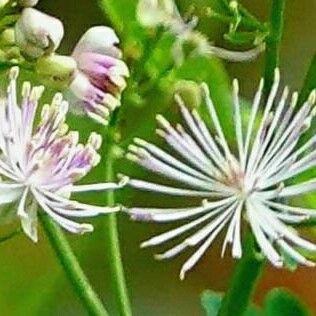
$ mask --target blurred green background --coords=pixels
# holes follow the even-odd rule
[[[152,257],[154,250],[139,250],[139,243],[159,231],[164,231],[170,226],[138,223],[131,222],[125,215],[119,215],[119,227],[123,258],[134,314],[143,316],[152,315],[178,316],[183,315],[203,315],[200,303],[200,294],[205,288],[220,291],[226,290],[235,262],[228,257],[220,259],[220,239],[182,283],[178,277],[178,271],[187,254],[168,262],[156,262]],[[29,315],[86,315],[55,257],[45,236],[41,232],[39,244],[35,245],[22,234],[0,245],[0,315],[16,316]],[[286,82],[294,89],[300,88],[316,47],[316,0],[311,0],[287,1],[284,37],[281,50],[281,66],[282,82]],[[199,58],[178,71],[174,76],[208,81],[219,111],[227,111],[223,103],[229,102],[229,94],[224,101],[219,102],[223,93],[228,93],[231,78],[238,77],[241,82],[241,94],[247,97],[251,96],[262,73],[263,56],[254,61],[240,64],[222,63],[214,59],[210,61]],[[103,235],[102,218],[92,219],[96,232],[83,236],[67,235],[85,271],[94,287],[101,296],[111,314],[116,316],[107,267],[108,260]],[[66,33],[60,52],[69,54],[82,33],[91,25],[111,24],[95,1],[81,0],[41,0],[38,8],[61,19],[64,24]],[[123,106],[126,110],[122,119],[123,137],[140,136],[148,138],[154,138],[154,114],[162,108],[167,116],[177,116],[174,106],[167,93],[161,87],[159,91],[148,92],[143,107],[132,105],[132,97],[124,98]],[[316,315],[316,269],[298,268],[294,273],[267,267],[255,295],[256,302],[260,303],[267,292],[274,287],[284,286],[290,288]],[[129,205],[171,205],[163,196],[132,192],[126,189],[118,197],[119,201]],[[211,22],[202,13],[201,22],[203,30],[218,46],[228,44],[221,40],[226,27],[218,22]],[[241,2],[262,21],[267,20],[270,5],[270,1],[259,0],[255,1],[247,0]],[[121,11],[121,23],[133,26],[133,8],[136,1],[126,0],[126,12]],[[211,1],[204,0],[198,1],[181,0],[177,2],[184,13],[191,3],[195,4],[197,12],[203,13],[204,9]],[[71,125],[85,133],[95,129],[101,130],[99,126],[90,124],[83,119],[71,118]],[[135,166],[121,159],[116,165],[116,171],[145,176]],[[104,169],[102,164],[92,172],[87,181],[101,180]],[[89,195],[88,200],[98,203],[102,200],[102,196]],[[129,39],[123,30],[124,47],[128,54]],[[11,227],[2,227],[1,232],[10,231]],[[135,129],[141,125],[143,129]]]

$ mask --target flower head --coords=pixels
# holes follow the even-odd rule
[[[62,22],[58,19],[41,12],[33,8],[24,8],[15,26],[15,37],[17,46],[20,48],[23,54],[32,58],[37,58],[45,54],[53,52],[58,48],[64,35],[64,30]]]
[[[315,265],[300,254],[299,249],[316,251],[316,245],[300,237],[288,224],[301,222],[316,216],[315,210],[288,205],[284,199],[307,193],[316,189],[316,179],[294,184],[288,183],[297,175],[316,166],[315,136],[302,144],[297,145],[302,134],[309,128],[311,120],[315,113],[315,90],[299,110],[294,110],[297,100],[297,93],[293,93],[291,100],[288,99],[289,90],[285,88],[278,103],[276,98],[279,82],[279,72],[276,70],[274,83],[261,116],[258,111],[262,95],[263,81],[261,81],[253,102],[251,113],[246,131],[243,130],[238,92],[238,81],[233,81],[233,97],[237,155],[234,155],[225,137],[206,85],[202,86],[209,115],[213,123],[214,133],[210,131],[195,109],[191,113],[178,97],[178,101],[187,129],[178,124],[175,129],[161,114],[157,118],[160,127],[157,132],[173,150],[172,154],[141,139],[135,139],[135,144],[130,146],[127,157],[145,168],[181,184],[179,187],[154,183],[136,179],[130,180],[129,185],[139,189],[185,197],[205,197],[200,206],[183,208],[132,208],[128,210],[133,219],[158,222],[167,222],[189,220],[184,225],[154,237],[143,243],[143,247],[158,245],[182,236],[185,240],[156,257],[160,259],[171,258],[189,248],[198,246],[198,248],[182,267],[180,277],[184,278],[185,273],[192,268],[211,245],[220,232],[227,228],[222,250],[222,256],[228,243],[232,245],[232,256],[239,259],[242,255],[241,238],[241,221],[243,217],[249,224],[263,255],[276,267],[284,266],[285,254],[300,264],[311,266]],[[261,117],[258,129],[254,123]]]
[[[0,183],[0,204],[17,203],[17,215],[21,220],[23,230],[32,240],[37,241],[37,211],[38,207],[64,228],[72,233],[85,233],[93,230],[93,225],[75,222],[69,218],[94,216],[105,213],[118,211],[119,207],[104,207],[85,204],[70,199],[70,193],[114,189],[122,186],[124,181],[119,184],[109,183],[104,183],[84,185],[75,185],[74,183],[82,178],[99,162],[100,158],[97,153],[102,141],[101,136],[95,133],[91,134],[86,145],[79,144],[79,132],[69,131],[64,119],[68,110],[68,103],[62,99],[62,95],[57,92],[51,104],[45,104],[42,108],[39,123],[35,125],[35,119],[39,100],[43,91],[43,86],[31,88],[28,82],[23,83],[21,108],[18,106],[16,92],[16,81],[18,74],[18,67],[11,69],[7,98],[1,100],[0,109],[0,172],[2,179]]]
[[[115,33],[111,28],[103,26],[97,26],[89,29],[81,38],[73,51],[72,56],[76,61],[78,66],[78,71],[73,81],[70,86],[70,89],[76,97],[81,100],[80,104],[83,111],[89,116],[102,124],[107,124],[109,115],[114,109],[120,105],[120,94],[125,89],[126,85],[125,77],[129,77],[129,71],[126,65],[121,59],[122,55],[120,50],[117,47],[119,40]]]

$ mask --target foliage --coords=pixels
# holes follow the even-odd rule
[[[306,316],[310,315],[306,307],[302,304],[298,298],[285,289],[280,288],[276,288],[269,291],[264,300],[263,307],[260,307],[252,305],[245,311],[244,316]],[[209,290],[207,290],[202,293],[201,298],[201,303],[206,316],[217,316],[221,305],[223,295]]]

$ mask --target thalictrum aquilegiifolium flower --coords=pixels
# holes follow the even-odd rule
[[[211,131],[195,109],[190,112],[179,97],[177,99],[186,127],[179,124],[174,127],[161,115],[156,116],[159,126],[158,133],[172,150],[168,152],[144,140],[136,138],[127,155],[128,159],[157,174],[179,183],[179,185],[161,184],[135,179],[129,180],[129,185],[138,189],[184,197],[204,198],[201,206],[180,208],[133,207],[127,210],[132,219],[159,223],[185,221],[181,226],[156,236],[142,243],[142,247],[159,245],[182,236],[184,240],[165,252],[156,256],[158,260],[171,258],[190,248],[198,247],[183,266],[180,273],[180,279],[195,265],[220,233],[227,228],[222,250],[222,256],[228,244],[232,244],[232,256],[239,259],[242,255],[241,236],[242,218],[248,223],[263,255],[276,267],[283,267],[286,255],[299,264],[314,266],[314,263],[306,259],[298,250],[316,251],[316,245],[300,237],[295,229],[289,225],[303,222],[316,216],[316,210],[289,205],[288,199],[314,191],[316,187],[316,180],[300,181],[296,184],[290,183],[296,176],[316,166],[316,135],[300,144],[301,136],[309,129],[311,121],[315,113],[315,90],[300,108],[296,108],[298,96],[295,91],[289,100],[289,89],[285,87],[279,101],[276,97],[280,79],[276,69],[273,86],[263,108],[261,117],[260,107],[262,97],[263,81],[262,79],[253,101],[251,112],[245,128],[243,123],[238,92],[238,80],[233,81],[233,102],[236,143],[236,152],[233,152],[226,139],[206,84],[201,84],[208,112],[213,124]],[[255,123],[260,120],[258,127]]]
[[[1,177],[0,188],[0,203],[5,211],[5,206],[9,205],[11,217],[19,217],[24,231],[33,241],[37,241],[37,213],[40,208],[62,227],[70,232],[82,234],[93,230],[93,225],[75,222],[71,218],[75,217],[79,218],[119,211],[120,207],[97,206],[78,202],[70,198],[71,194],[93,191],[113,190],[124,186],[126,179],[117,184],[116,183],[74,184],[83,177],[95,166],[99,163],[100,157],[97,151],[100,147],[102,140],[101,136],[93,132],[85,145],[79,143],[79,133],[75,131],[68,131],[68,127],[65,122],[68,109],[68,103],[64,101],[61,94],[57,93],[50,104],[46,104],[42,107],[38,124],[35,124],[38,102],[44,90],[43,86],[32,88],[29,82],[23,83],[21,106],[18,105],[16,83],[19,71],[16,66],[10,70],[10,81],[6,97],[1,99],[0,106],[0,173]]]

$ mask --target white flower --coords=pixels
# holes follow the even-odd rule
[[[15,26],[15,31],[16,45],[20,48],[22,53],[32,58],[37,58],[41,56],[55,51],[59,46],[64,34],[64,30],[62,22],[58,19],[32,8],[24,8]]]
[[[152,27],[163,26],[170,32],[176,36],[176,40],[173,45],[172,50],[172,54],[176,64],[180,65],[183,63],[185,56],[183,47],[185,43],[189,43],[194,47],[190,54],[192,56],[197,55],[210,56],[214,56],[231,61],[238,62],[247,61],[253,59],[261,52],[265,49],[265,45],[261,44],[252,49],[245,51],[232,51],[214,46],[203,34],[195,30],[198,23],[198,19],[195,15],[189,22],[184,21],[179,12],[174,0],[139,0],[137,8],[137,17],[139,22],[145,27]]]
[[[316,210],[287,205],[283,199],[307,193],[316,190],[316,179],[294,184],[288,183],[297,175],[316,166],[316,135],[302,144],[297,144],[301,136],[309,127],[311,120],[315,113],[315,90],[299,110],[293,111],[297,101],[297,92],[293,93],[291,100],[288,100],[289,91],[286,86],[278,103],[276,99],[279,82],[279,72],[276,70],[274,83],[261,116],[258,112],[262,96],[263,80],[253,100],[251,114],[245,132],[243,128],[238,93],[238,81],[233,81],[234,126],[235,124],[237,156],[233,154],[226,140],[206,85],[202,85],[208,112],[213,123],[214,133],[210,131],[195,109],[190,113],[178,97],[178,101],[187,129],[178,124],[175,129],[162,115],[156,116],[160,126],[157,132],[174,151],[169,153],[152,144],[140,139],[135,139],[135,144],[130,146],[127,157],[147,169],[182,184],[181,186],[164,185],[135,179],[129,181],[130,186],[144,190],[186,197],[206,197],[201,206],[182,208],[129,208],[132,219],[159,222],[167,222],[188,220],[184,225],[154,237],[143,243],[142,247],[159,245],[167,241],[183,236],[184,240],[164,253],[157,256],[159,260],[173,257],[187,249],[198,246],[198,248],[182,267],[180,275],[182,280],[186,272],[192,268],[211,245],[221,231],[227,228],[222,250],[223,256],[228,243],[232,245],[232,256],[239,259],[242,255],[241,238],[241,219],[244,218],[249,224],[263,254],[275,267],[283,267],[285,254],[300,264],[311,266],[315,265],[300,254],[299,249],[316,252],[316,245],[298,236],[297,232],[286,224],[299,223],[316,216]],[[255,121],[261,117],[260,123],[257,129]]]
[[[79,110],[83,110],[87,115],[102,124],[107,125],[109,116],[114,109],[120,105],[120,98],[121,92],[125,89],[126,85],[125,77],[129,77],[129,71],[126,65],[121,59],[122,55],[120,50],[117,47],[119,40],[115,33],[111,28],[103,26],[97,26],[89,29],[81,38],[73,51],[72,56],[76,61],[78,66],[78,70],[70,87],[73,94],[80,100],[79,105]]]
[[[2,178],[0,185],[0,204],[17,203],[16,209],[11,208],[20,219],[23,230],[33,241],[37,241],[37,212],[38,206],[61,226],[72,233],[83,233],[93,231],[93,225],[75,222],[69,218],[76,217],[86,217],[118,211],[120,207],[108,207],[89,205],[70,199],[71,193],[105,190],[118,188],[124,185],[125,180],[119,184],[111,183],[103,183],[83,185],[75,185],[73,184],[84,176],[99,162],[100,158],[96,151],[100,147],[102,139],[100,135],[92,132],[86,145],[78,144],[79,132],[69,131],[64,119],[68,110],[68,103],[62,100],[62,94],[56,93],[51,105],[45,104],[42,109],[38,125],[34,124],[38,105],[38,101],[43,91],[43,86],[31,88],[28,82],[23,83],[21,108],[17,105],[16,82],[19,68],[15,67],[10,70],[10,82],[6,99],[2,99],[0,105],[0,174]]]

